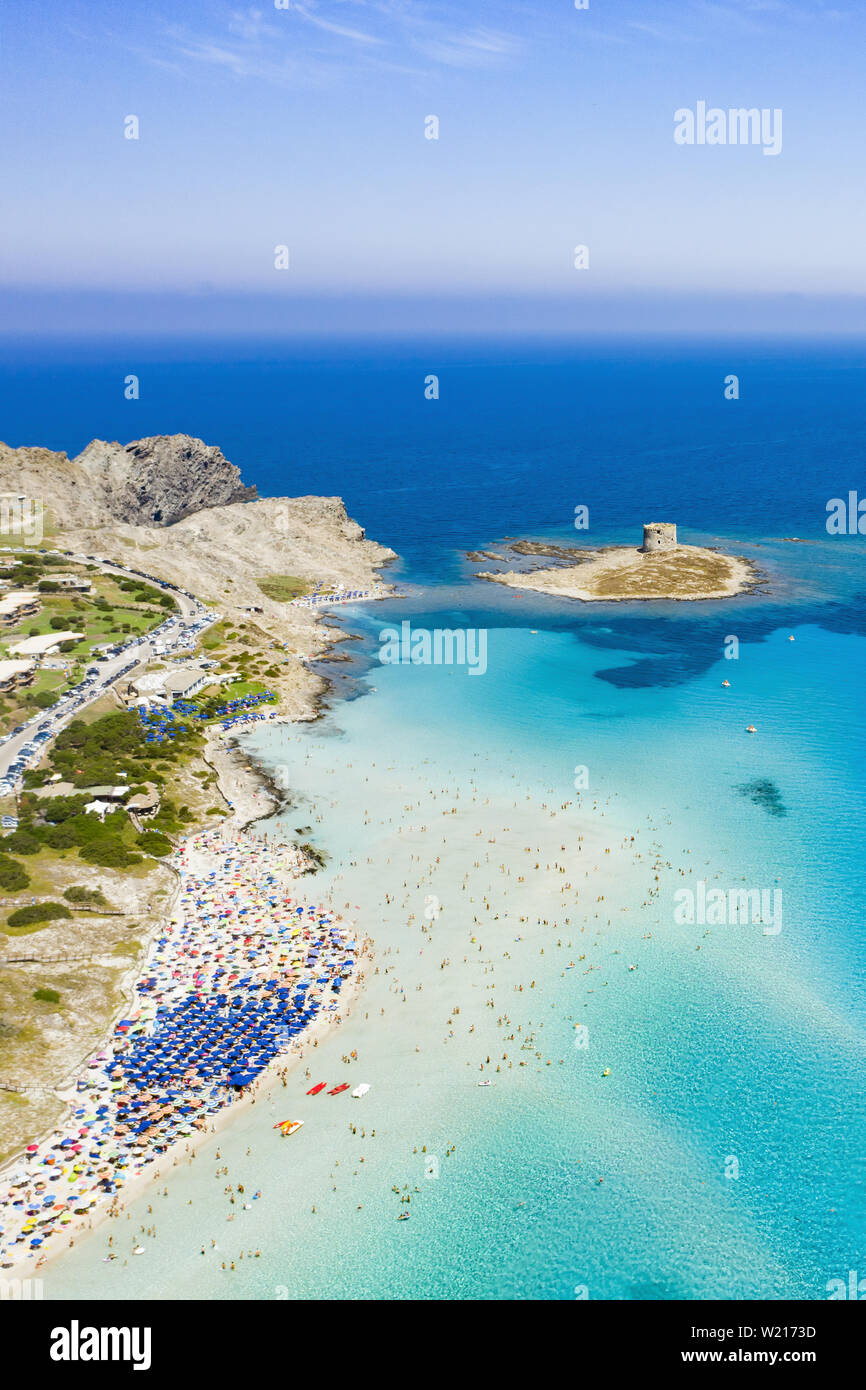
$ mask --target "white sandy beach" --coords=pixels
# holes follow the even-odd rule
[[[225,739],[214,733],[209,740],[208,757],[220,774],[222,787],[229,772],[233,780],[228,784],[234,810],[217,832],[191,835],[173,857],[180,881],[168,921],[178,921],[179,902],[189,881],[214,885],[212,898],[228,903],[238,892],[234,867],[220,889],[221,878],[234,855],[252,854],[254,865],[260,860],[285,893],[294,892],[294,884],[308,866],[302,854],[273,837],[269,846],[264,838],[251,840],[242,827],[272,808],[273,803],[257,774],[237,752],[225,748]],[[163,1152],[153,1153],[147,1163],[110,1194],[89,1185],[84,1193],[85,1171],[93,1171],[84,1159],[78,1166],[83,1176],[75,1179],[75,1166],[66,1169],[54,1194],[62,1196],[66,1181],[80,1194],[78,1205],[91,1206],[87,1212],[72,1220],[71,1204],[61,1217],[62,1227],[52,1222],[48,1243],[31,1248],[29,1240],[14,1240],[22,1227],[38,1234],[39,1225],[33,1217],[28,1222],[8,1208],[0,1222],[6,1229],[1,1243],[14,1242],[3,1253],[2,1266],[7,1270],[44,1268],[48,1260],[75,1243],[75,1237],[123,1211],[127,1203],[156,1182],[165,1180],[167,1170],[188,1157],[191,1162],[201,1137],[219,1133],[230,1113],[237,1114],[241,1107],[252,1105],[265,1079],[265,1072],[222,1108],[200,1120],[193,1117],[186,1134],[172,1138]],[[363,947],[346,988],[289,1047],[274,1058],[265,1071],[285,1077],[323,1032],[346,1016],[358,988]],[[38,1159],[52,1150],[62,1158],[57,1146],[65,1135],[67,1145],[77,1139],[77,1125],[71,1116],[75,1106],[81,1104],[81,1094],[71,1091],[69,1119],[41,1144]],[[2,1188],[26,1171],[38,1180],[31,1161],[22,1168],[20,1158],[6,1165],[0,1179]],[[152,968],[152,950],[148,950],[139,978]],[[41,1175],[40,1192],[46,1192],[48,1175],[56,1170],[50,1167]]]

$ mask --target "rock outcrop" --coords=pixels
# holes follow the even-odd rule
[[[97,526],[112,522],[163,528],[202,510],[255,499],[257,489],[243,485],[238,468],[227,460],[219,448],[187,435],[153,436],[125,445],[95,439],[75,458],[39,447],[12,449],[0,443],[0,491],[14,491],[40,498],[48,512],[54,514],[63,526]]]
[[[202,439],[181,435],[148,437],[125,446],[94,439],[72,463],[90,475],[104,499],[106,508],[114,520],[134,525],[168,526],[200,510],[251,500],[256,497],[256,488],[243,486],[239,469],[228,461],[218,447],[205,445]]]

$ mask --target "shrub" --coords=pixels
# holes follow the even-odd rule
[[[55,705],[60,697],[59,692],[55,691],[44,690],[33,694],[33,704],[39,708],[43,709],[47,709]]]
[[[150,854],[159,857],[165,856],[171,852],[172,848],[171,842],[162,834],[157,831],[149,829],[138,835],[136,842],[138,846]]]
[[[66,629],[68,624],[68,619],[63,615],[54,615],[49,620],[49,625],[52,630],[59,631]]]
[[[88,796],[60,796],[52,798],[48,801],[44,812],[45,820],[57,824],[81,813],[88,801]]]
[[[64,890],[63,896],[68,901],[77,905],[110,907],[109,902],[100,888],[90,888],[78,885],[74,885]]]
[[[86,862],[102,867],[115,868],[125,867],[142,862],[142,855],[129,852],[123,842],[117,837],[110,837],[85,845],[80,852],[80,858]]]
[[[13,928],[51,920],[72,918],[72,913],[65,904],[53,902],[31,905],[14,910],[7,919],[8,926]]]
[[[55,1004],[59,1004],[61,995],[56,991],[48,988],[39,988],[33,992],[33,998],[40,1001]]]
[[[38,853],[41,847],[39,839],[27,829],[19,828],[6,838],[4,842],[4,848],[11,853],[29,855]]]
[[[0,854],[0,889],[13,892],[29,887],[30,879],[23,866],[13,859],[4,854]]]
[[[47,827],[44,833],[44,842],[53,849],[62,850],[72,848],[80,843],[79,838],[70,824],[58,824]]]

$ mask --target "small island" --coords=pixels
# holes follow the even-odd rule
[[[726,555],[714,549],[679,544],[674,523],[647,523],[643,529],[642,547],[614,546],[583,550],[525,542],[510,546],[513,553],[555,556],[562,564],[532,571],[480,572],[477,577],[517,588],[586,601],[685,600],[707,600],[733,597],[752,588],[758,576],[752,564],[742,557]]]

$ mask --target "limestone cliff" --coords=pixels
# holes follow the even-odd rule
[[[348,517],[340,497],[257,498],[219,449],[185,435],[152,437],[126,445],[95,440],[76,458],[38,447],[11,449],[0,443],[0,490],[42,499],[46,515],[45,544],[115,559],[187,589],[218,608],[228,621],[243,628],[245,645],[270,651],[277,642],[289,656],[278,677],[268,678],[281,697],[281,709],[292,717],[311,717],[324,683],[291,657],[321,655],[339,631],[318,622],[316,612],[268,595],[258,581],[286,579],[292,592],[314,587],[375,591],[383,597],[390,587],[382,582],[380,568],[396,558],[393,551],[366,538],[362,527]],[[0,545],[14,540],[0,536]]]
[[[11,449],[0,443],[0,490],[22,492],[42,499],[45,508],[64,526],[96,526],[114,521],[135,525],[168,526],[204,508],[218,507],[256,498],[256,488],[243,486],[238,468],[227,460],[219,448],[187,435],[149,437],[126,445],[94,439],[77,458],[37,447]]]
[[[199,510],[250,500],[256,497],[256,488],[243,486],[239,469],[228,461],[218,447],[205,445],[202,440],[186,435],[149,437],[126,445],[95,440],[72,462],[91,476],[110,514],[116,520],[138,525],[168,526]]]

